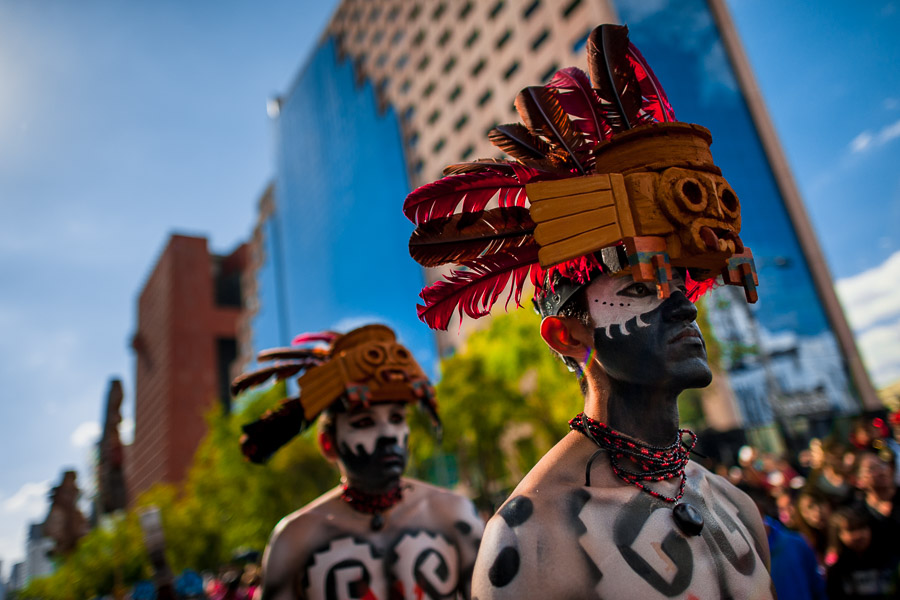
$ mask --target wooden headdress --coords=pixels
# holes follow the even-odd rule
[[[395,332],[383,325],[367,325],[343,335],[332,332],[305,334],[296,337],[291,347],[261,351],[257,357],[260,362],[275,361],[274,363],[238,377],[232,382],[231,391],[234,396],[250,387],[261,384],[273,377],[280,380],[298,375],[299,395],[282,400],[277,408],[269,411],[258,420],[243,426],[244,435],[241,440],[242,451],[252,462],[265,462],[275,451],[311,425],[323,411],[330,408],[349,409],[381,402],[420,402],[435,424],[439,426],[434,391],[427,377],[409,351],[397,342]]]
[[[625,26],[603,25],[592,31],[587,46],[590,77],[574,66],[558,71],[548,85],[522,89],[514,103],[524,123],[497,126],[488,134],[491,142],[515,160],[509,162],[489,159],[452,165],[443,170],[446,177],[412,191],[404,203],[404,213],[417,227],[409,242],[411,257],[427,268],[451,263],[462,267],[420,292],[425,304],[418,307],[419,318],[433,328],[446,329],[455,311],[476,318],[486,315],[506,288],[519,306],[527,279],[535,283],[535,304],[543,314],[555,314],[571,295],[598,273],[631,274],[636,281],[655,283],[660,298],[668,296],[673,267],[686,269],[689,299],[696,300],[722,276],[724,283],[743,286],[749,302],[755,302],[757,281],[752,255],[739,238],[741,223],[739,198],[715,165],[710,152],[711,134],[701,126],[678,122],[661,85],[637,48],[629,42]]]

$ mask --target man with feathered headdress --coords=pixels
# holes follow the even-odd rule
[[[403,476],[408,454],[407,404],[418,403],[438,426],[433,387],[409,351],[397,342],[394,332],[384,325],[368,325],[342,335],[330,332],[299,335],[291,347],[260,352],[259,360],[276,362],[235,379],[233,394],[276,377],[281,379],[298,375],[299,396],[283,400],[277,409],[244,427],[242,450],[251,461],[261,462],[319,418],[319,445],[324,456],[338,465],[342,476],[341,485],[283,519],[276,527],[263,557],[262,600],[354,598],[381,600],[389,598],[430,599],[469,596],[471,574],[484,525],[470,501],[461,495]]]
[[[447,167],[444,178],[409,194],[403,212],[418,226],[410,240],[410,254],[425,267],[454,263],[463,267],[422,291],[419,317],[433,328],[446,329],[455,311],[475,318],[485,315],[505,290],[518,305],[528,278],[533,282],[542,338],[579,376],[584,394],[584,410],[570,421],[571,432],[541,459],[488,524],[473,578],[473,594],[479,598],[721,598],[771,598],[766,534],[753,502],[729,483],[689,460],[696,436],[679,428],[677,397],[683,389],[708,386],[711,376],[693,302],[718,281],[744,287],[749,302],[755,302],[757,281],[752,255],[740,239],[740,201],[711,158],[709,132],[700,126],[677,122],[662,87],[638,50],[628,42],[627,28],[605,25],[594,30],[588,39],[589,76],[576,68],[562,69],[547,86],[525,88],[515,100],[523,123],[495,127],[489,138],[515,161],[482,160]]]

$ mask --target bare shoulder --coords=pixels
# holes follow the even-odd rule
[[[483,600],[490,598],[580,598],[593,587],[585,583],[595,575],[579,548],[577,540],[585,531],[578,515],[591,496],[563,466],[554,462],[552,449],[523,480],[488,523],[476,563],[473,579],[473,596]],[[554,567],[564,565],[564,569]]]
[[[456,492],[413,479],[405,479],[404,483],[408,485],[410,492],[409,496],[415,498],[416,508],[426,513],[428,517],[435,525],[442,524],[444,529],[457,534],[479,540],[483,532],[484,523],[472,501],[468,498]]]

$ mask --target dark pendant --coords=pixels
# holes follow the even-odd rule
[[[679,503],[673,509],[673,517],[675,522],[678,527],[685,535],[692,536],[700,535],[704,525],[703,517],[697,509],[691,505],[686,503]]]
[[[375,513],[372,518],[370,526],[373,531],[378,531],[382,529],[385,521],[383,515],[379,513]]]

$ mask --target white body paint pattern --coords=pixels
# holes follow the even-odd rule
[[[402,584],[403,598],[407,600],[454,598],[459,578],[459,559],[456,549],[441,535],[421,531],[414,534],[405,534],[394,547],[396,558],[392,570],[395,580]]]
[[[306,573],[307,595],[310,600],[388,600],[391,588],[395,591],[394,597],[410,600],[442,600],[455,598],[459,580],[459,556],[455,547],[442,535],[419,530],[402,534],[384,557],[378,556],[373,546],[367,542],[351,537],[344,537],[333,540],[327,549],[314,554]]]
[[[391,404],[373,404],[370,410],[373,414],[375,426],[359,429],[352,427],[348,418],[340,418],[336,420],[336,439],[342,444],[346,444],[349,449],[355,453],[360,445],[370,455],[374,452],[379,438],[394,438],[405,447],[408,443],[409,429],[405,419],[398,423],[391,423],[388,417],[391,411],[397,409]]]
[[[596,587],[597,596],[604,598],[637,598],[646,599],[683,598],[691,600],[719,600],[724,597],[745,598],[749,600],[772,599],[769,574],[752,546],[751,534],[736,520],[737,510],[729,501],[714,512],[718,514],[724,511],[730,514],[729,521],[734,527],[730,528],[708,514],[704,516],[706,533],[700,536],[685,536],[676,528],[670,506],[655,508],[648,515],[646,503],[641,509],[629,511],[639,530],[630,544],[621,544],[621,530],[618,540],[616,534],[617,522],[625,517],[621,510],[595,501],[588,501],[578,515],[587,530],[579,539],[579,543],[591,561],[598,567],[602,576]],[[749,573],[743,574],[734,565],[744,559],[742,570],[747,571],[748,561],[753,567]],[[727,558],[723,546],[727,544],[730,548],[729,553],[735,560]],[[721,538],[716,540],[713,531]]]
[[[307,595],[312,600],[358,600],[363,598],[375,600],[383,600],[387,598],[388,587],[381,559],[375,557],[374,548],[366,542],[354,540],[351,536],[334,540],[326,550],[315,554],[307,572]]]
[[[642,315],[646,314],[659,307],[663,301],[657,298],[655,294],[647,297],[639,298],[621,296],[617,293],[635,283],[630,277],[618,277],[616,278],[598,278],[596,283],[587,287],[586,292],[589,308],[589,312],[596,327],[604,330],[607,336],[612,339],[612,328],[617,325],[622,335],[630,335],[626,323],[633,319],[639,329],[650,325],[642,319]]]

